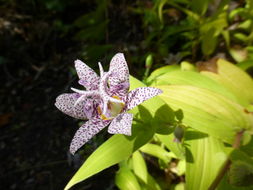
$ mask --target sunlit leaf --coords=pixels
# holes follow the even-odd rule
[[[253,81],[251,77],[245,72],[233,64],[222,59],[217,60],[218,70],[218,74],[210,72],[204,72],[206,71],[200,72],[203,74],[218,82],[230,91],[236,96],[237,100],[241,105],[246,106],[251,103],[253,102]]]
[[[164,91],[160,96],[163,100],[175,110],[178,109],[182,109],[184,113],[183,123],[188,126],[200,131],[221,139],[226,142],[232,143],[234,138],[235,134],[242,129],[247,129],[252,131],[253,121],[253,116],[250,114],[245,112],[243,107],[230,100],[219,94],[206,89],[196,87],[192,86],[182,85],[170,85],[166,86],[160,86],[158,87]]]
[[[136,177],[133,173],[128,167],[122,166],[118,172],[116,173],[115,182],[117,186],[120,190],[141,190],[141,188]]]
[[[143,157],[139,151],[137,151],[133,153],[132,158],[133,170],[135,174],[144,184],[147,189],[148,190],[160,190],[160,188],[156,181],[154,180],[152,176],[148,173],[146,164],[144,159],[143,158]]]
[[[186,61],[182,61],[180,66],[182,71],[196,71],[196,67],[192,64]]]
[[[164,74],[156,78],[156,85],[166,85],[171,84],[188,85],[192,85],[194,86],[208,89],[223,95],[224,96],[232,100],[236,101],[236,97],[227,89],[217,82],[211,79],[196,72],[184,71],[175,71],[173,72]]]
[[[132,160],[133,170],[136,176],[141,179],[144,183],[147,183],[148,174],[147,167],[145,161],[142,156],[140,152],[139,151],[135,151],[132,156]]]
[[[189,130],[186,134],[185,143],[187,144],[186,159],[186,189],[189,190],[207,190],[217,175],[219,170],[225,161],[227,157],[226,153],[224,151],[224,146],[222,142],[214,138],[193,130]]]
[[[184,148],[181,143],[179,143],[175,141],[175,137],[173,133],[172,133],[168,135],[167,135],[156,134],[155,136],[172,152],[173,152],[177,158],[182,159],[183,159],[185,155],[185,151]]]
[[[153,83],[151,84],[156,84],[157,77],[161,76],[166,73],[166,74],[174,71],[180,70],[180,66],[178,65],[168,65],[157,69],[151,73],[149,77],[147,79],[147,83],[149,84]]]
[[[140,151],[153,156],[158,158],[162,160],[166,163],[167,163],[172,159],[171,154],[160,146],[155,144],[151,144],[149,143],[145,145],[140,148]]]
[[[180,182],[182,183],[177,184],[174,189],[175,190],[185,190],[185,183]]]

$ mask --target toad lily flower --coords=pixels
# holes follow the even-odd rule
[[[118,52],[112,59],[110,63],[110,67],[108,72],[104,72],[101,64],[99,62],[100,77],[89,67],[84,63],[79,60],[75,60],[75,66],[79,79],[79,83],[87,89],[85,90],[80,90],[73,88],[71,88],[74,93],[69,93],[63,94],[57,97],[55,105],[61,111],[75,118],[86,120],[89,120],[79,128],[75,134],[70,146],[70,152],[73,154],[89,140],[100,131],[108,125],[108,132],[112,134],[118,134],[131,135],[131,129],[133,117],[133,114],[126,112],[129,110],[140,104],[144,101],[153,97],[163,92],[159,89],[151,87],[140,87],[128,92],[129,88],[129,72],[127,64],[123,54]]]

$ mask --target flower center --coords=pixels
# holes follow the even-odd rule
[[[106,120],[110,120],[114,118],[123,111],[123,109],[125,105],[124,103],[120,102],[121,103],[117,102],[112,102],[109,100],[107,104],[107,109],[106,113],[103,113],[100,106],[97,107],[98,114],[100,115],[101,119]],[[120,100],[121,99],[117,96],[112,96],[112,98]]]

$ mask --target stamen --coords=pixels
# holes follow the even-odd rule
[[[75,106],[79,103],[84,100],[89,96],[97,96],[95,95],[99,96],[100,95],[98,91],[97,90],[87,91],[77,89],[73,88],[71,88],[71,90],[77,93],[81,94],[81,95],[77,100],[74,105]]]
[[[99,84],[99,89],[100,95],[103,100],[104,104],[103,105],[103,113],[104,115],[107,111],[108,103],[110,101],[116,103],[123,103],[124,105],[124,102],[118,99],[111,97],[107,94],[107,82],[109,78],[109,77],[111,74],[110,70],[109,72],[105,73],[104,74],[101,78],[100,85]]]
[[[125,103],[121,100],[111,97],[109,97],[109,101],[116,103],[123,103],[123,104]]]
[[[92,94],[97,92],[97,90],[93,90],[89,91],[81,90],[74,88],[71,87],[71,90],[75,92],[83,95]]]
[[[103,104],[103,110],[102,114],[104,114],[105,115],[107,111],[108,105],[108,100],[109,99],[105,98]]]
[[[101,79],[104,74],[104,71],[102,66],[100,62],[98,62],[100,73],[100,75]]]

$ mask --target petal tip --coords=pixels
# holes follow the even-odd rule
[[[158,90],[158,94],[157,95],[161,94],[162,93],[164,92],[162,90],[157,88]]]
[[[79,66],[77,65],[83,64],[83,62],[81,60],[77,59],[74,61],[75,66]]]
[[[56,97],[55,104],[54,105],[59,109],[62,103],[63,103],[62,100],[63,102],[62,96],[63,98],[63,94],[60,95]]]
[[[70,144],[70,149],[69,150],[72,155],[74,155],[77,150],[78,149],[76,149],[71,145]]]

